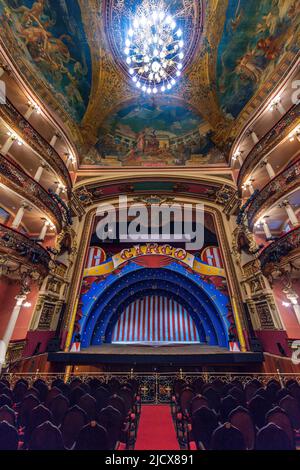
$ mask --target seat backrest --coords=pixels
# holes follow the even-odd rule
[[[70,405],[73,406],[79,404],[80,399],[84,394],[85,396],[86,392],[81,386],[76,386],[78,387],[73,387],[70,392],[69,397]]]
[[[222,397],[220,408],[220,416],[221,422],[225,423],[229,419],[229,415],[231,412],[233,410],[239,406],[239,402],[233,396],[229,395],[223,398]]]
[[[46,406],[50,406],[52,400],[57,396],[61,394],[61,390],[57,387],[53,387],[48,391],[47,396],[45,402]]]
[[[246,399],[248,403],[254,396],[256,392],[260,387],[261,389],[261,385],[258,381],[252,380],[245,385],[245,389]]]
[[[192,415],[195,411],[203,406],[209,407],[208,406],[208,402],[206,398],[202,395],[198,394],[193,397],[190,404],[190,414]]]
[[[265,424],[265,418],[266,414],[269,410],[271,408],[272,404],[267,402],[264,398],[258,395],[255,395],[250,401],[248,405],[249,410],[250,412],[254,423],[258,428],[262,428]]]
[[[244,438],[241,432],[235,427],[231,425],[231,423],[226,422],[221,426],[216,429],[213,433],[212,437],[211,450],[246,450],[246,446]]]
[[[3,422],[0,422],[0,451],[4,450],[9,451],[7,450],[16,451],[18,448],[19,436],[16,428],[4,420]]]
[[[123,418],[120,412],[115,408],[109,405],[101,410],[98,414],[98,418],[97,420],[100,425],[104,427],[107,431],[110,444],[110,448],[114,448],[117,441],[120,438],[122,425],[123,425]]]
[[[23,399],[24,398],[27,391],[28,387],[24,382],[17,382],[14,387],[13,390],[13,398],[15,403],[20,403]]]
[[[203,406],[198,409],[192,414],[192,435],[194,440],[199,444],[201,442],[205,449],[210,449],[211,437],[213,432],[218,426],[218,419],[215,411],[210,409],[206,406]]]
[[[292,447],[294,448],[295,446],[295,439],[293,427],[289,417],[285,411],[281,408],[277,406],[272,409],[267,413],[266,418],[266,423],[272,423],[276,425],[281,428],[285,432],[289,439]]]
[[[269,423],[259,430],[256,437],[256,441],[255,450],[292,450],[290,442],[287,435],[283,430],[273,423]]]
[[[119,410],[119,411],[124,419],[126,415],[126,408],[124,400],[119,395],[115,394],[111,396],[110,396],[108,401],[108,405],[110,405]]]
[[[289,395],[281,399],[279,404],[281,408],[283,408],[289,417],[291,421],[293,428],[299,430],[300,428],[300,407],[296,399]]]
[[[180,392],[179,398],[179,402],[182,413],[186,414],[187,415],[189,414],[190,406],[192,400],[194,396],[195,395],[193,390],[191,388],[187,387]]]
[[[232,425],[238,429],[243,435],[246,447],[249,450],[253,450],[255,443],[255,427],[252,418],[247,409],[240,406],[231,411],[229,415],[229,420]]]
[[[84,451],[93,450],[109,450],[109,442],[107,430],[102,426],[95,422],[91,422],[83,427],[80,431],[76,443],[75,450],[80,450]]]
[[[69,408],[69,401],[64,395],[60,394],[55,397],[50,403],[49,407],[52,413],[53,417],[53,422],[56,426],[60,426],[62,422],[65,415]]]
[[[37,397],[33,396],[34,395],[29,395],[24,398],[21,403],[19,408],[18,421],[21,426],[25,426],[25,428],[28,424],[31,412],[34,408],[40,404],[40,402]]]
[[[6,421],[7,422],[13,426],[17,425],[16,424],[16,414],[14,410],[7,405],[3,405],[0,409],[0,422]]]
[[[9,396],[5,394],[1,394],[0,397],[0,407],[4,406],[5,405],[9,406],[10,407],[14,406],[13,405],[13,400]]]
[[[68,448],[72,448],[77,439],[79,433],[82,427],[86,424],[88,420],[86,414],[82,409],[75,405],[67,411],[64,417],[61,427],[64,445]]]
[[[217,412],[219,411],[221,402],[220,393],[212,387],[210,385],[209,387],[203,389],[203,394],[208,401],[209,407],[213,409]]]
[[[32,410],[29,416],[28,423],[25,429],[25,436],[27,443],[33,431],[33,430],[41,424],[47,421],[52,422],[53,418],[51,411],[43,405],[39,403],[39,405],[32,409]]]
[[[108,404],[110,393],[107,389],[101,386],[96,389],[96,390],[92,392],[92,396],[96,399],[97,405],[97,410],[99,411],[103,408],[105,408]]]
[[[29,450],[47,450],[45,451],[54,450],[64,450],[63,438],[61,432],[58,428],[48,421],[46,421],[37,427],[32,433],[28,444]]]
[[[33,383],[33,387],[39,391],[39,397],[41,401],[41,402],[45,402],[47,395],[49,390],[47,385],[42,379],[38,379]]]
[[[85,411],[89,420],[92,421],[96,419],[97,407],[97,403],[95,399],[89,394],[85,394],[79,399],[78,404],[78,406]]]

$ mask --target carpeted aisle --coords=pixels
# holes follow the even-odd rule
[[[172,419],[170,405],[143,405],[141,411],[141,415],[138,430],[137,439],[135,447],[135,450],[180,450],[176,436],[176,434]]]

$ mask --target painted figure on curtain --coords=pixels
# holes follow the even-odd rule
[[[172,165],[195,166],[210,164],[225,164],[225,158],[213,142],[210,127],[200,116],[186,106],[174,100],[167,100],[159,104],[155,101],[146,101],[135,103],[122,108],[109,117],[103,124],[99,133],[99,137],[96,147],[97,152],[90,153],[83,159],[83,164],[90,165],[145,166],[161,166]]]
[[[12,33],[17,38],[19,45],[25,53],[29,63],[34,66],[38,77],[44,79],[72,116],[79,122],[83,116],[88,102],[91,83],[91,63],[90,52],[87,42],[82,22],[80,9],[77,0],[58,0],[54,2],[47,0],[0,0],[1,25],[6,28],[7,37],[13,46],[14,39]]]
[[[234,118],[238,115],[259,88],[267,79],[288,52],[296,54],[299,50],[300,21],[300,4],[298,0],[262,0],[258,1],[238,0],[229,0],[224,29],[218,52],[217,75],[219,98],[223,110],[229,117]]]

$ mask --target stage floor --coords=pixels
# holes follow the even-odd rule
[[[239,352],[230,352],[228,349],[219,347],[195,344],[187,345],[171,345],[161,346],[104,344],[100,346],[94,346],[84,349],[79,352],[57,352],[48,354],[48,361],[69,364],[67,365],[100,364],[138,364],[154,362],[158,364],[164,364],[168,363],[177,364],[193,364],[197,365],[202,364],[231,364],[260,363],[264,360],[262,353],[247,352],[243,353]]]

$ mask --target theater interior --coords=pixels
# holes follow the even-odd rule
[[[107,450],[123,451],[156,450],[185,451],[222,450],[296,450],[300,445],[300,2],[296,0],[0,0],[0,450]]]

